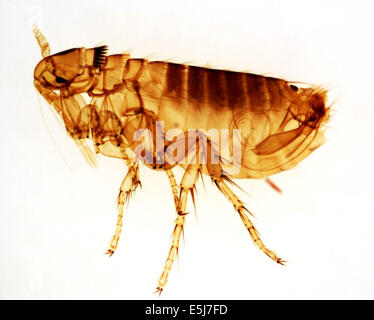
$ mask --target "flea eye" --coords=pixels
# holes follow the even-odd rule
[[[294,85],[290,85],[290,87],[292,90],[297,92],[298,91],[298,87],[297,87]]]
[[[57,81],[55,82],[62,84],[60,83],[65,83],[67,80],[61,77],[57,76],[55,80]]]

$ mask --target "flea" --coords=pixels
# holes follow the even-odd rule
[[[243,72],[228,71],[162,61],[151,61],[131,58],[128,53],[108,55],[106,46],[90,48],[74,48],[51,55],[49,44],[36,25],[33,31],[44,58],[37,64],[34,74],[34,84],[37,90],[61,117],[70,136],[76,143],[89,163],[95,165],[95,153],[120,159],[127,165],[128,171],[121,184],[118,199],[118,217],[115,232],[107,252],[110,256],[116,251],[121,232],[124,207],[131,195],[141,184],[139,177],[139,164],[168,175],[175,206],[176,217],[171,246],[155,292],[161,293],[165,286],[174,261],[178,253],[179,243],[187,214],[186,207],[189,195],[195,204],[196,189],[195,185],[200,177],[207,175],[220,192],[231,202],[256,246],[275,262],[284,264],[284,260],[264,244],[249,217],[250,213],[230,187],[237,184],[231,179],[265,179],[276,191],[281,191],[268,177],[279,172],[292,168],[324,142],[324,126],[329,118],[329,109],[326,105],[327,91],[318,86],[303,88],[286,80]],[[173,170],[177,165],[185,170],[179,185],[174,177]],[[88,138],[93,141],[94,151],[86,144]]]

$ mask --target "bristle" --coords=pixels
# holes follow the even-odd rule
[[[94,58],[93,65],[98,68],[99,68],[104,64],[106,60],[106,56],[108,48],[105,44],[104,46],[102,46],[94,48],[95,52],[94,53]]]

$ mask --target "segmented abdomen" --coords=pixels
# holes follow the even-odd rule
[[[165,130],[178,128],[184,131],[194,129],[241,129],[242,165],[241,171],[238,177],[261,178],[292,167],[308,155],[323,142],[323,133],[318,130],[326,113],[324,103],[325,97],[323,92],[312,89],[300,89],[290,84],[285,80],[253,74],[220,70],[163,62],[150,62],[144,70],[147,70],[150,81],[146,81],[147,77],[140,78],[141,92],[145,102],[149,96],[149,101],[158,101],[152,110],[157,110],[157,119],[165,122]],[[317,112],[322,108],[324,112]]]
[[[213,109],[224,107],[233,108],[245,108],[258,111],[262,110],[279,109],[283,106],[285,101],[295,98],[295,92],[291,88],[286,81],[280,79],[247,73],[219,70],[173,63],[161,62],[149,62],[147,67],[153,80],[157,79],[160,86],[162,86],[162,96],[173,97],[181,99],[181,103],[185,100],[201,105],[209,106]]]

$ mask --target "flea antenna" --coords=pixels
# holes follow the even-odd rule
[[[41,48],[41,52],[43,57],[44,58],[50,55],[50,47],[48,42],[45,37],[41,32],[37,26],[37,24],[34,24],[33,27],[33,32],[36,39],[38,43],[40,48]]]

